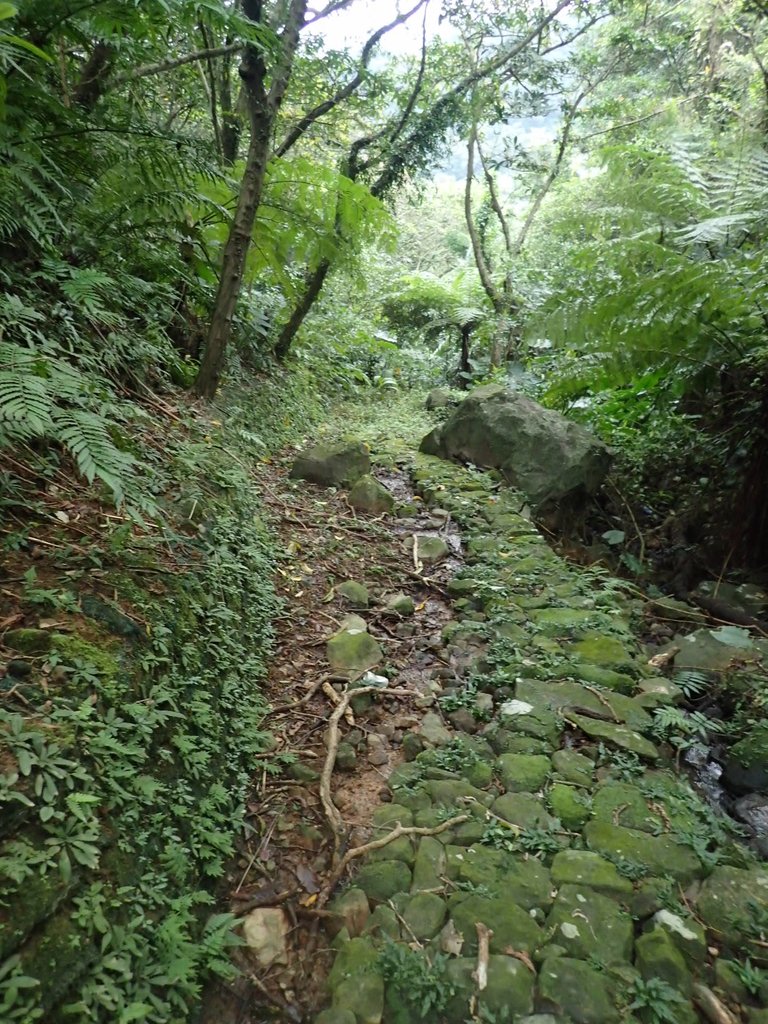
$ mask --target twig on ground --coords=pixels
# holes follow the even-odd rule
[[[393,830],[382,837],[348,851],[341,860],[328,878],[318,899],[318,906],[324,906],[348,866],[353,860],[386,846],[395,840],[404,836],[433,836],[438,835],[451,828],[469,820],[469,815],[464,814],[450,819],[436,827],[430,828],[411,826],[405,827],[398,824]]]
[[[343,699],[327,680],[322,683],[321,688],[325,696],[330,700],[333,705],[337,705]],[[353,728],[355,727],[355,718],[351,708],[347,706],[343,716],[348,725]]]
[[[737,1020],[717,997],[712,990],[700,983],[693,983],[693,1000],[706,1018],[712,1024],[738,1024]]]
[[[493,933],[483,922],[476,922],[476,927],[478,939],[478,953],[477,966],[472,975],[473,979],[476,983],[478,992],[482,992],[486,989],[488,982],[489,952],[489,944]]]

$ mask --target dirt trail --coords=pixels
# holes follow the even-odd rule
[[[335,770],[332,782],[333,801],[344,819],[342,854],[371,840],[373,811],[391,799],[386,782],[402,761],[401,744],[435,702],[436,681],[456,678],[461,667],[442,657],[441,630],[452,616],[445,586],[462,565],[460,534],[449,516],[430,511],[414,493],[406,472],[397,466],[374,471],[408,515],[376,517],[355,512],[344,493],[288,479],[290,460],[261,466],[260,487],[283,560],[275,580],[284,608],[276,623],[276,645],[265,688],[273,710],[264,724],[276,736],[276,747],[254,779],[238,861],[229,872],[227,897],[234,913],[244,918],[257,907],[281,907],[289,924],[285,961],[260,971],[248,966],[249,982],[215,986],[208,994],[202,1020],[246,1024],[271,1019],[306,1021],[327,998],[326,977],[334,955],[322,926],[324,912],[313,909],[333,860],[333,836],[320,799],[319,775],[325,762],[328,719],[334,707],[328,688],[342,690],[346,682],[333,676],[326,655],[326,642],[349,613],[360,614],[385,652],[385,662],[374,671],[388,677],[390,689],[408,689],[419,696],[377,698],[368,709],[346,715],[341,729],[347,768]],[[414,535],[444,538],[452,551],[449,557],[426,569],[407,548],[407,539]],[[378,601],[396,591],[413,598],[414,615],[389,614]],[[370,605],[365,609],[339,595],[337,588],[350,580],[369,590]]]

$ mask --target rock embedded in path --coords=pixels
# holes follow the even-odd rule
[[[424,564],[435,564],[446,558],[450,553],[450,549],[447,543],[441,538],[423,534],[415,534],[405,539],[403,543],[404,550],[413,553],[415,547],[415,557]]]
[[[402,592],[398,592],[385,595],[382,599],[385,612],[389,614],[407,617],[413,615],[415,611],[415,605],[413,599]]]
[[[367,447],[362,442],[337,444],[320,444],[301,452],[296,458],[290,473],[291,479],[302,479],[326,487],[343,487],[348,486],[370,471],[370,461]]]
[[[598,971],[581,960],[563,957],[549,957],[543,963],[539,976],[538,990],[541,1007],[563,1015],[575,1024],[617,1024],[622,1017],[617,1007],[619,988],[617,981],[604,972]]]
[[[609,469],[611,458],[609,450],[597,437],[585,428],[554,411],[546,409],[522,394],[497,385],[476,388],[453,412],[444,423],[422,440],[421,451],[445,458],[456,458],[483,467],[500,469],[509,482],[523,491],[537,505],[582,493],[593,494],[599,489]]]
[[[384,658],[383,650],[378,642],[368,633],[362,620],[355,616],[349,616],[339,631],[327,641],[326,648],[327,657],[333,671],[341,675],[356,675],[361,674],[381,663]]]
[[[367,609],[369,602],[369,593],[367,588],[361,584],[351,580],[341,583],[335,587],[335,592],[349,607],[363,609]]]
[[[365,474],[356,481],[350,490],[348,497],[349,504],[356,510],[369,513],[373,515],[379,515],[391,512],[394,508],[395,500],[390,491],[370,474]]]
[[[259,908],[248,914],[243,921],[243,935],[246,944],[262,967],[267,967],[275,963],[284,964],[288,962],[287,947],[287,940],[289,932],[289,925],[283,910],[276,908]]]
[[[425,404],[425,408],[429,411],[448,407],[456,404],[456,400],[449,389],[445,388],[436,388],[431,391],[427,397]]]

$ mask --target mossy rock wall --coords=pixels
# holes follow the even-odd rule
[[[617,1024],[661,1019],[692,1024],[698,1019],[692,998],[702,985],[731,1007],[740,1000],[722,989],[718,955],[742,966],[758,952],[768,872],[733,840],[728,819],[718,816],[695,794],[655,736],[646,680],[655,676],[632,633],[633,603],[614,581],[563,562],[521,514],[522,498],[510,489],[498,490],[493,477],[420,455],[412,468],[417,487],[427,501],[448,510],[464,530],[467,564],[448,589],[455,598],[456,619],[444,631],[443,661],[455,664],[474,658],[472,669],[437,697],[447,718],[460,706],[476,718],[470,734],[423,728],[421,739],[428,747],[390,776],[392,808],[403,825],[437,828],[453,813],[469,819],[435,835],[399,841],[362,864],[354,880],[358,931],[341,930],[335,939],[339,953],[329,981],[331,1009],[318,1019],[393,1024],[461,1024],[477,1020],[558,1020],[558,1024]],[[487,986],[479,989],[475,979],[481,925],[490,930]],[[757,1020],[768,989],[741,992],[740,1019]],[[369,918],[360,909],[360,889],[368,899]]]

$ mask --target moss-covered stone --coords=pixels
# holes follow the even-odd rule
[[[705,959],[707,951],[706,932],[699,922],[689,915],[684,917],[665,908],[661,908],[654,914],[653,921],[654,928],[666,931],[673,943],[683,955],[689,965],[698,970]]]
[[[502,783],[508,792],[536,792],[542,789],[551,771],[551,763],[548,757],[540,755],[504,754],[499,757],[497,763]]]
[[[582,885],[563,884],[547,920],[547,927],[552,937],[551,941],[564,949],[567,956],[585,960],[592,956],[606,964],[629,962],[632,954],[633,934],[633,924],[631,916],[621,909],[615,900]]]
[[[732,946],[739,946],[746,936],[754,930],[754,924],[750,929],[750,922],[754,922],[759,909],[768,905],[768,869],[762,867],[751,869],[742,869],[726,866],[718,866],[704,882],[696,903],[696,913],[706,926]]]
[[[334,900],[328,907],[329,911],[336,915],[336,919],[331,919],[328,924],[328,931],[332,938],[343,928],[346,928],[349,935],[354,938],[360,936],[364,931],[370,915],[370,910],[367,897],[363,890],[357,887],[349,889]]]
[[[538,981],[538,1003],[542,1009],[551,1011],[576,1024],[617,1024],[621,1020],[618,1007],[620,987],[608,974],[595,970],[582,960],[563,957],[550,957],[545,960],[541,968]]]
[[[447,913],[447,907],[444,901],[435,893],[422,892],[412,896],[405,905],[402,911],[402,916],[411,933],[418,940],[429,940],[439,931],[443,924]]]
[[[477,846],[459,854],[454,848],[453,855],[456,868],[454,877],[463,882],[485,888],[495,894],[504,895],[526,911],[538,908],[547,908],[552,902],[552,882],[549,870],[536,858],[523,859],[491,847]]]
[[[654,929],[639,937],[636,943],[636,965],[644,979],[659,978],[687,997],[691,994],[692,980],[690,972],[682,955],[672,941],[667,931],[663,929]]]
[[[614,864],[597,854],[590,851],[574,850],[565,850],[555,855],[552,865],[552,880],[555,885],[564,885],[568,884],[585,886],[597,892],[616,897],[626,897],[632,894],[633,886],[630,880],[620,875]]]
[[[385,611],[391,614],[406,617],[414,616],[415,610],[415,604],[412,597],[402,592],[386,595],[383,601]]]
[[[290,473],[291,479],[302,479],[326,487],[337,486],[346,487],[370,471],[370,462],[368,450],[363,443],[342,443],[334,445],[318,445],[304,451],[296,458]]]
[[[449,898],[449,912],[454,925],[465,936],[464,952],[471,955],[477,952],[477,942],[476,923],[481,922],[493,931],[490,941],[491,952],[503,953],[507,947],[520,951],[531,953],[543,944],[545,935],[529,914],[518,905],[516,901],[507,894],[496,895],[489,897],[474,894],[466,895],[460,893]]]
[[[367,588],[363,585],[354,581],[348,580],[336,586],[335,591],[336,595],[342,599],[344,603],[353,608],[364,609],[368,607],[369,601],[369,593]]]
[[[391,512],[395,504],[395,499],[389,490],[371,475],[365,474],[357,479],[349,491],[348,500],[350,505],[357,510],[375,515],[379,515]]]
[[[606,721],[602,721],[571,712],[567,715],[568,721],[575,725],[583,732],[591,738],[599,740],[628,751],[651,761],[656,761],[659,757],[659,752],[657,748],[651,741],[626,726]]]
[[[431,799],[436,805],[454,808],[460,808],[463,801],[475,801],[486,807],[490,805],[493,800],[493,795],[478,789],[461,780],[452,781],[448,780],[429,780],[424,783],[424,789]]]
[[[578,786],[585,787],[591,784],[594,771],[594,762],[587,757],[573,750],[563,749],[555,752],[552,757],[552,766],[556,777],[572,783]]]
[[[635,679],[630,675],[597,665],[586,663],[584,664],[576,664],[568,668],[568,674],[573,676],[576,680],[628,695],[635,691]]]
[[[411,885],[412,876],[408,865],[399,860],[384,860],[378,862],[366,863],[359,872],[355,880],[357,887],[363,890],[370,900],[376,903],[385,902],[398,893],[408,892]]]
[[[438,889],[445,885],[443,880],[446,870],[446,852],[444,844],[436,837],[424,836],[419,842],[413,866],[412,891]]]
[[[492,805],[493,812],[505,821],[522,829],[541,828],[547,829],[554,827],[555,822],[553,817],[548,813],[542,799],[527,793],[507,793],[496,799]]]
[[[343,629],[329,640],[326,645],[327,657],[333,671],[341,675],[359,675],[383,662],[384,655],[380,644],[366,631],[358,629]]]
[[[635,661],[633,656],[627,649],[628,638],[626,643],[614,637],[597,633],[584,638],[574,646],[574,653],[579,660],[600,666],[615,669],[627,668],[635,669]]]
[[[586,792],[571,785],[556,783],[551,786],[547,795],[548,804],[553,815],[560,820],[565,828],[571,830],[578,830],[589,819],[591,800]]]
[[[617,856],[644,866],[650,875],[673,878],[685,884],[703,875],[703,866],[693,850],[677,843],[669,836],[658,836],[613,825],[606,822],[592,821],[585,827],[584,834],[588,848],[609,858]]]
[[[51,650],[51,632],[46,630],[31,628],[20,628],[7,631],[4,636],[4,644],[11,650],[29,656],[43,655]]]

